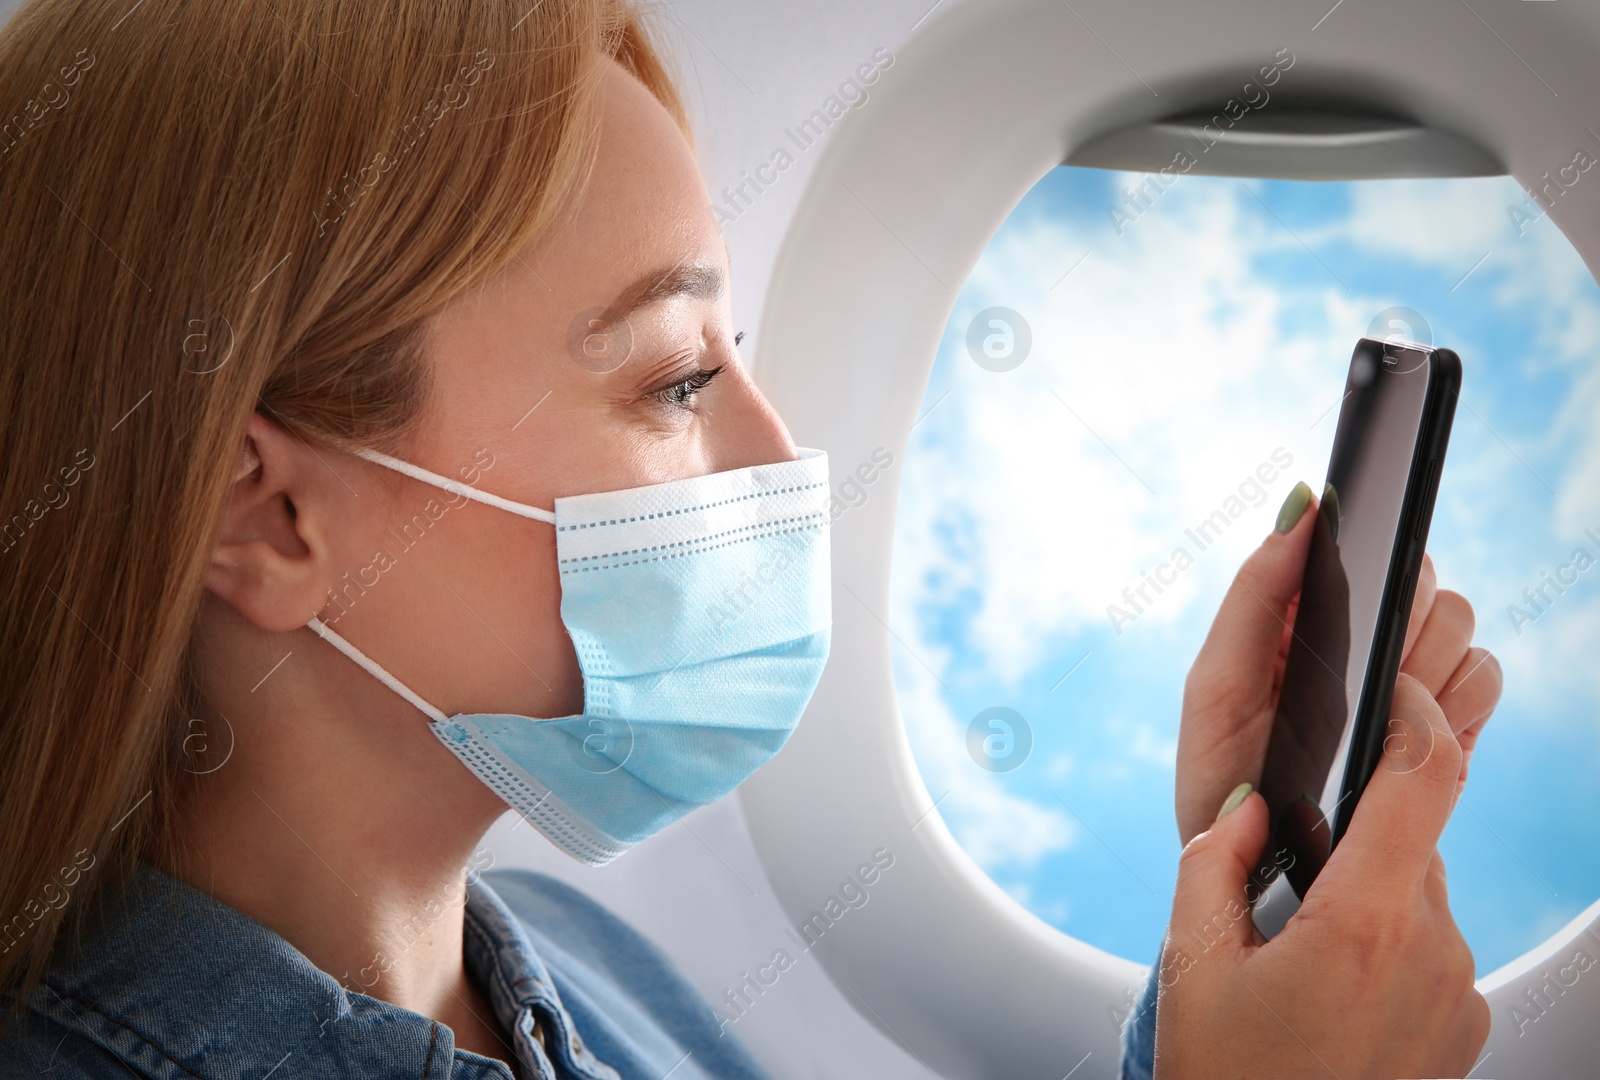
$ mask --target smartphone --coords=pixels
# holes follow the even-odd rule
[[[1362,337],[1356,344],[1349,368],[1323,494],[1315,520],[1277,706],[1259,788],[1270,810],[1270,841],[1247,889],[1256,926],[1270,940],[1288,921],[1348,827],[1358,801],[1390,739],[1415,738],[1389,712],[1461,381],[1460,359],[1453,351],[1400,340]]]

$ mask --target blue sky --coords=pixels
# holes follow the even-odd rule
[[[1483,975],[1535,945],[1600,898],[1600,565],[1519,630],[1507,610],[1581,546],[1600,560],[1600,470],[1600,288],[1548,218],[1518,233],[1506,208],[1532,205],[1511,178],[1305,183],[1182,176],[1119,234],[1106,210],[1139,175],[1061,166],[1044,177],[1004,222],[962,289],[942,341],[902,471],[891,593],[895,675],[904,720],[922,773],[952,834],[997,883],[1044,920],[1092,944],[1145,963],[1154,960],[1168,912],[1179,849],[1171,802],[1182,681],[1239,562],[1260,542],[1296,479],[1321,487],[1351,348],[1380,312],[1400,306],[1422,314],[1433,341],[1463,356],[1463,387],[1429,543],[1442,585],[1464,593],[1477,610],[1476,642],[1493,649],[1505,669],[1505,694],[1478,747],[1465,795],[1442,841],[1454,911]],[[1246,510],[1133,622],[1114,628],[1106,608],[1183,543],[1185,530],[1235,498]],[[968,748],[971,719],[995,705],[1020,714],[1034,741],[1026,761],[1008,772],[980,768]],[[1010,371],[980,367],[967,348],[974,315],[997,305],[1018,312],[1031,330],[1031,351]],[[1244,483],[1276,452],[1293,463],[1259,488]]]

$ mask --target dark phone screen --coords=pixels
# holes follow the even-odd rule
[[[1280,869],[1298,897],[1302,897],[1330,854],[1359,702],[1373,657],[1386,579],[1398,551],[1397,536],[1427,398],[1430,369],[1427,351],[1364,339],[1357,346],[1347,378],[1323,497],[1315,524],[1260,789],[1271,814],[1272,836],[1257,879],[1267,881]]]

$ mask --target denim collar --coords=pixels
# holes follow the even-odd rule
[[[145,1075],[158,1078],[303,1077],[374,1075],[463,1080],[508,1076],[493,1060],[456,1047],[451,1029],[425,1016],[345,988],[272,930],[196,888],[142,864],[104,928],[80,948],[63,952],[30,1002],[33,1010],[111,1050]],[[518,920],[488,884],[478,879],[467,886],[463,960],[517,1050],[516,1080],[617,1080],[617,1074],[586,1049],[544,966]],[[533,1037],[535,1017],[541,1022],[548,1054]]]

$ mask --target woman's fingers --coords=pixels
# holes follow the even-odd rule
[[[1437,577],[1431,555],[1425,552],[1415,589],[1406,635],[1402,650],[1402,665],[1409,656],[1416,644],[1435,601],[1437,590]]]
[[[1414,647],[1402,662],[1400,670],[1415,677],[1437,698],[1444,690],[1468,651],[1475,627],[1475,617],[1470,603],[1460,594],[1448,589],[1438,589]]]
[[[1500,699],[1503,681],[1499,662],[1485,649],[1469,645],[1475,629],[1475,615],[1469,602],[1457,592],[1436,588],[1420,630],[1416,630],[1417,605],[1413,609],[1412,627],[1417,637],[1399,670],[1417,679],[1434,696],[1463,752],[1458,787],[1466,780],[1470,757],[1480,731]],[[1418,604],[1423,590],[1419,579]]]
[[[1503,673],[1498,660],[1484,647],[1471,647],[1465,654],[1445,682],[1443,689],[1435,695],[1453,731],[1466,749],[1465,738],[1469,735],[1474,739],[1498,702],[1503,687]]]
[[[1484,648],[1472,647],[1447,680],[1444,688],[1437,699],[1462,749],[1461,783],[1465,781],[1475,743],[1497,704],[1503,688],[1503,673],[1498,660]]]
[[[1417,679],[1434,696],[1463,753],[1457,791],[1465,780],[1472,751],[1480,731],[1499,700],[1503,681],[1499,663],[1487,650],[1470,644],[1475,628],[1475,615],[1469,602],[1457,592],[1437,588],[1430,557],[1425,556],[1423,572],[1419,577],[1400,671]]]

